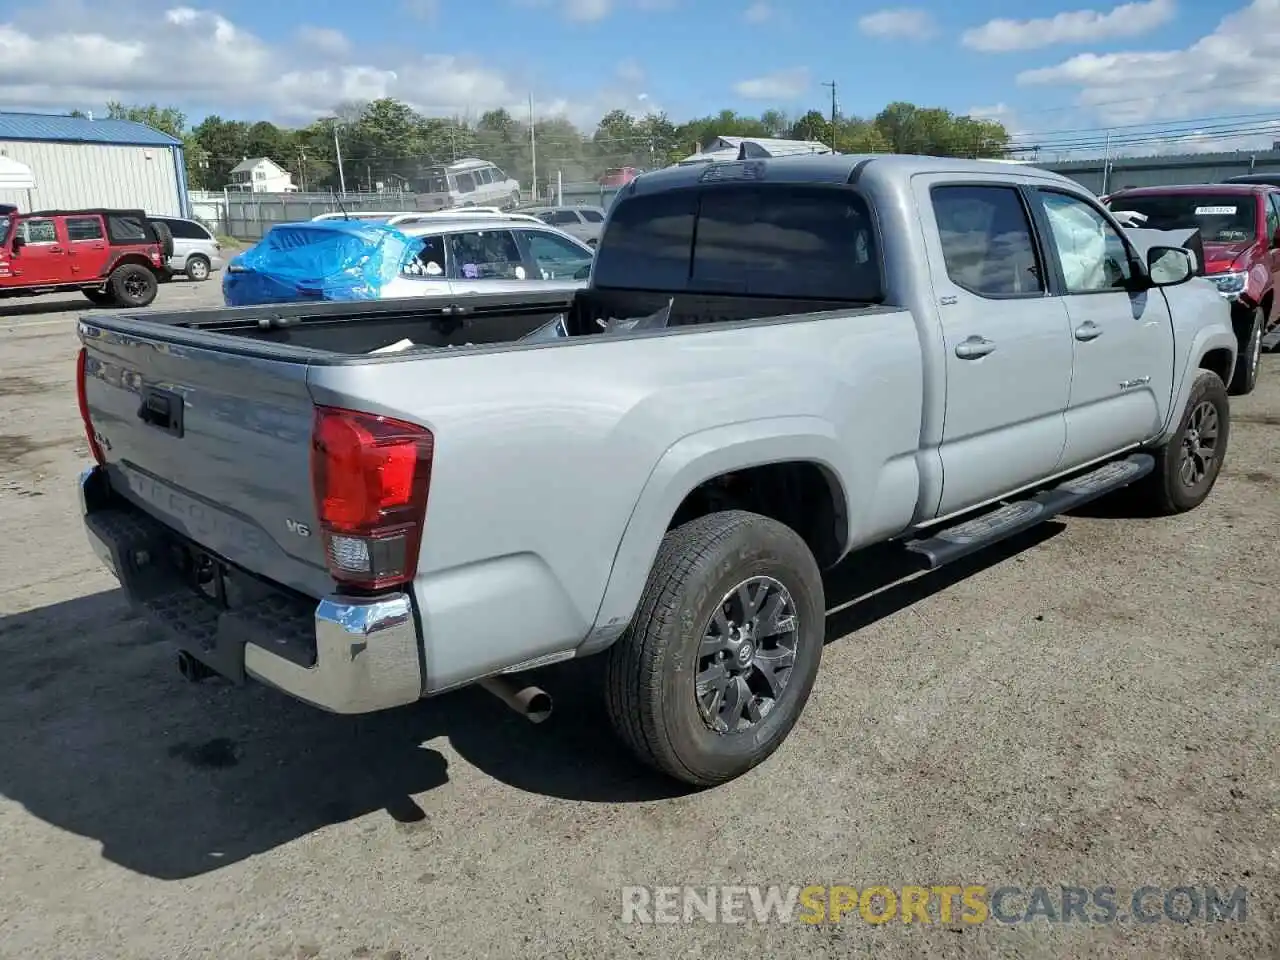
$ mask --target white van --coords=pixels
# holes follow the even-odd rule
[[[491,205],[503,210],[511,209],[521,202],[520,183],[488,161],[473,158],[459,160],[447,165],[438,165],[427,168],[419,183],[418,208],[427,210],[474,207],[484,205]]]

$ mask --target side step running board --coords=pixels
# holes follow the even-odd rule
[[[932,570],[976,552],[992,544],[1029,530],[1038,524],[1133,483],[1153,471],[1156,462],[1150,454],[1138,453],[1121,460],[1110,462],[1088,473],[1066,481],[1051,489],[1045,490],[1026,500],[1015,501],[978,517],[944,529],[930,537],[906,542],[906,549],[925,557]]]

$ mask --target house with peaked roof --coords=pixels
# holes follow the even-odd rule
[[[228,185],[228,189],[242,191],[264,193],[278,193],[297,192],[297,186],[293,183],[292,174],[267,157],[245,158],[230,171],[231,181]]]

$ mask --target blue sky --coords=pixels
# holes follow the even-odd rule
[[[794,114],[830,103],[821,81],[836,80],[844,114],[870,115],[892,100],[990,112],[1024,135],[1180,121],[1190,137],[1201,117],[1252,115],[1280,106],[1280,0],[1139,0],[1091,5],[1080,0],[1025,0],[1016,6],[989,0],[903,6],[828,0],[499,0],[386,0],[354,13],[351,3],[231,0],[119,3],[60,0],[26,5],[0,4],[0,108],[83,109],[112,96],[130,102],[178,103],[195,118],[207,113],[300,122],[331,109],[336,100],[393,94],[431,113],[516,105],[532,94],[539,113],[562,112],[586,126],[608,108],[665,109],[676,121],[726,107],[754,114],[773,106]],[[1251,119],[1209,128],[1203,148],[1243,137],[1268,140],[1272,133]]]

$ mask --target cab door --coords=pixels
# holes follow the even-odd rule
[[[96,213],[62,217],[67,241],[68,261],[70,265],[72,279],[90,281],[101,277],[105,271],[110,253],[106,239],[102,217]]]
[[[19,223],[15,235],[24,241],[12,257],[10,265],[11,273],[23,283],[34,286],[68,283],[73,282],[70,267],[65,237],[59,229],[58,217],[32,217],[22,219]]]
[[[1066,188],[1036,188],[1036,214],[1050,249],[1054,288],[1060,292],[1070,320],[1073,369],[1066,419],[1066,442],[1060,469],[1070,469],[1106,457],[1157,435],[1165,421],[1173,392],[1174,350],[1171,316],[1165,297],[1160,289],[1139,289],[1132,284],[1136,255],[1121,233],[1090,198]]]
[[[943,488],[937,515],[946,516],[1054,474],[1066,437],[1065,418],[1072,372],[1072,345],[1067,314],[1061,299],[1051,294],[1046,280],[1045,257],[1033,228],[1026,195],[1018,185],[1002,178],[956,178],[932,175],[913,178],[944,348],[945,416],[940,452],[943,470]]]

